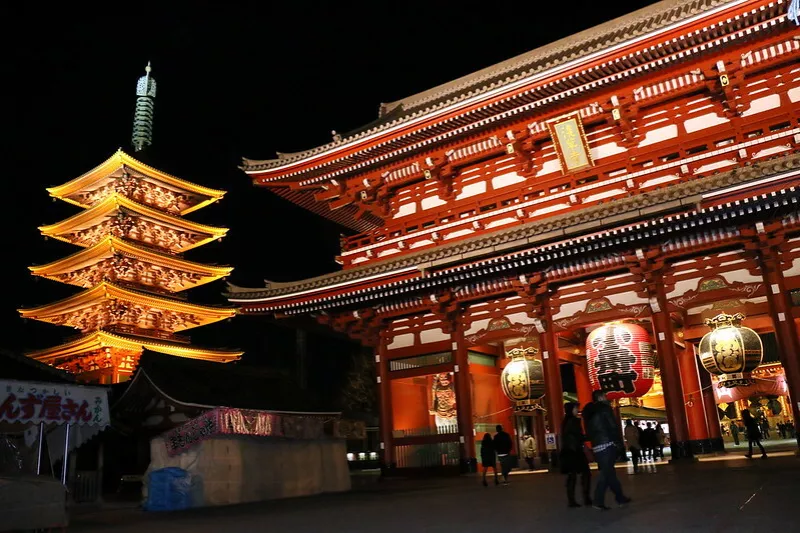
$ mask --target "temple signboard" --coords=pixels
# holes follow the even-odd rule
[[[547,123],[562,170],[565,173],[577,171],[592,166],[593,162],[584,131],[581,118],[579,113],[573,113],[555,119]]]
[[[75,385],[16,381],[0,381],[0,421],[5,422],[60,424],[64,423],[105,427],[109,424],[109,411],[107,391],[101,388],[84,387]]]

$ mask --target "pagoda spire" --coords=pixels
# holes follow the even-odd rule
[[[136,93],[137,97],[134,118],[132,136],[132,144],[135,152],[140,152],[152,144],[155,99],[156,95],[156,81],[151,75],[151,65],[149,61],[145,69],[145,75],[139,78],[136,88]]]

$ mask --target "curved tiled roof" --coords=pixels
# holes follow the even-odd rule
[[[475,258],[505,250],[511,251],[515,246],[528,247],[531,243],[552,241],[561,238],[570,237],[611,225],[653,216],[654,210],[660,207],[661,211],[695,205],[701,194],[737,184],[753,181],[768,175],[800,168],[800,154],[794,153],[785,156],[686,182],[589,208],[504,230],[497,231],[454,243],[313,278],[285,283],[268,283],[266,288],[244,288],[229,284],[226,296],[232,301],[245,303],[249,300],[256,300],[321,289],[337,284],[353,282],[372,276],[386,275],[413,267],[424,268]]]
[[[343,144],[424,115],[460,101],[504,86],[553,68],[683,21],[718,7],[742,3],[744,0],[663,0],[650,6],[557,41],[450,82],[397,101],[381,105],[381,115],[378,120],[335,141],[306,151],[291,153],[279,153],[277,159],[261,160],[243,158],[244,170],[264,170],[300,160],[325,152]]]

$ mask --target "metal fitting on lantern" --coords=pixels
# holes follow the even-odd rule
[[[539,350],[532,341],[524,339],[513,347],[506,346],[506,354],[511,360],[502,371],[501,378],[501,386],[504,393],[515,405],[515,410],[534,410],[538,404],[534,401],[544,396],[546,391],[545,387],[543,367],[542,361],[537,357]]]
[[[719,386],[730,388],[750,385],[752,381],[750,373],[761,364],[763,352],[763,344],[758,334],[751,329],[740,325],[746,316],[740,313],[732,315],[721,313],[713,318],[705,320],[705,324],[713,329],[700,340],[698,355],[703,366],[708,372],[718,376]]]

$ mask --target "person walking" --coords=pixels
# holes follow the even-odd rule
[[[600,510],[610,510],[605,504],[605,492],[610,488],[614,494],[617,502],[621,506],[632,500],[625,496],[615,470],[615,463],[622,444],[619,440],[621,434],[617,420],[604,392],[596,389],[592,394],[593,401],[584,408],[583,413],[586,421],[589,439],[593,446],[593,450],[599,471],[599,478],[595,490],[593,502],[593,508]]]
[[[641,456],[641,446],[639,437],[640,431],[635,425],[632,420],[628,419],[624,432],[624,437],[627,443],[628,448],[631,453],[634,473],[638,473],[639,469],[639,464]]]
[[[661,424],[656,422],[656,429],[655,433],[656,443],[656,448],[661,459],[664,459],[664,449],[666,441],[666,435]]]
[[[560,454],[561,468],[562,473],[567,475],[566,487],[569,508],[582,507],[576,502],[575,493],[578,473],[580,474],[583,499],[583,504],[587,506],[593,504],[590,495],[591,475],[587,458],[584,449],[584,444],[587,439],[582,430],[581,420],[578,415],[578,403],[570,402],[565,405],[565,416],[562,422],[562,446]]]
[[[734,443],[735,446],[738,446],[740,444],[739,437],[739,429],[736,423],[732,422],[730,425],[730,430]]]
[[[496,464],[497,460],[493,440],[490,433],[486,433],[481,442],[481,448],[480,452],[481,456],[481,461],[483,469],[483,486],[488,487],[487,479],[486,479],[488,470],[491,468],[494,474],[494,481],[495,485],[499,485],[497,466]]]
[[[525,433],[523,437],[523,456],[528,465],[530,471],[534,471],[534,465],[535,445],[533,437],[529,433]]]
[[[766,452],[761,443],[761,432],[757,421],[752,416],[748,409],[744,409],[742,412],[742,417],[746,428],[749,446],[749,451],[746,455],[747,458],[752,458],[753,444],[756,443],[761,450],[762,454],[762,458],[767,458]]]
[[[508,475],[511,469],[511,458],[510,454],[512,449],[512,441],[510,435],[503,431],[502,425],[497,425],[496,430],[497,432],[493,440],[494,448],[501,466],[501,472],[503,479],[503,484],[508,485]]]

